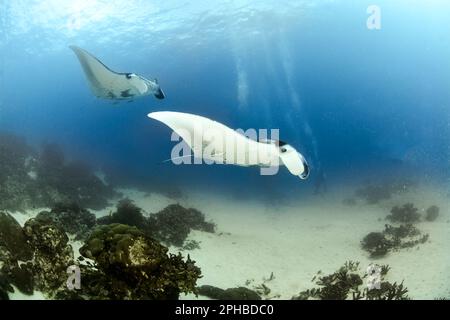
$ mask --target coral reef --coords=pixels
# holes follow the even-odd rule
[[[31,260],[33,256],[33,252],[21,227],[13,217],[6,213],[0,212],[0,278],[2,278],[3,287],[10,288],[9,284],[13,284],[21,291],[26,294],[33,294],[33,277],[30,269],[31,265],[27,261]],[[12,290],[3,290],[4,292]]]
[[[50,219],[38,218],[28,220],[23,229],[13,217],[5,213],[0,213],[0,277],[2,277],[4,283],[9,283],[16,286],[19,290],[25,294],[32,294],[35,288],[45,292],[51,297],[63,284],[66,278],[66,271],[67,267],[73,264],[73,252],[72,248],[68,243],[68,238],[64,231],[57,227]]]
[[[393,246],[389,240],[385,236],[383,232],[371,232],[365,236],[361,242],[361,245],[363,249],[370,253],[370,256],[373,258],[381,257],[387,254]]]
[[[402,206],[403,207],[395,206],[391,209],[391,215],[389,215],[385,218],[392,222],[407,223],[414,223],[419,222],[421,217],[419,212],[418,214],[418,209],[414,207],[415,206],[411,203],[407,203]]]
[[[135,227],[119,224],[111,224],[99,227],[93,232],[79,252],[85,257],[94,260],[96,270],[91,269],[84,273],[82,295],[102,299],[178,299],[180,293],[195,292],[196,281],[201,275],[200,270],[189,257],[184,261],[181,255],[168,254],[168,249]]]
[[[35,218],[27,220],[22,228],[13,217],[5,213],[0,213],[0,299],[9,299],[8,295],[14,291],[12,284],[25,294],[31,294],[36,290],[42,291],[48,298],[65,299],[177,299],[181,293],[196,292],[196,281],[201,275],[200,270],[190,258],[185,259],[180,255],[169,254],[168,249],[135,227],[118,224],[112,224],[95,228],[88,237],[80,251],[84,258],[93,259],[94,265],[88,260],[80,266],[83,284],[81,291],[69,291],[65,283],[68,279],[67,268],[78,264],[74,260],[72,247],[68,243],[68,237],[62,225],[75,232],[79,230],[77,223],[67,224],[64,219],[56,220],[51,211],[40,214]],[[78,206],[60,204],[53,209],[55,213],[60,212],[72,214],[82,211]]]
[[[387,224],[382,232],[372,232],[366,235],[361,242],[362,248],[368,252],[372,258],[377,258],[386,255],[388,252],[405,248],[411,248],[423,243],[427,242],[429,238],[429,234],[422,234],[420,230],[413,225],[421,221],[421,216],[418,209],[411,203],[407,203],[402,206],[395,206],[390,210],[391,214],[385,217],[386,219],[393,223],[399,223],[398,227]],[[425,219],[431,221],[439,216],[439,207],[433,206],[428,209]]]
[[[5,133],[0,133],[0,209],[7,209],[16,211],[33,205],[35,198],[33,191],[35,188],[35,181],[27,174],[32,171],[32,161],[29,160],[33,155],[31,148],[26,144],[25,140],[16,136]]]
[[[0,212],[0,247],[4,247],[4,249],[10,253],[14,259],[24,261],[30,260],[32,257],[32,250],[28,243],[25,235],[22,231],[22,228],[16,220],[10,215],[8,213]]]
[[[435,205],[434,205],[430,207],[426,210],[425,220],[430,222],[434,221],[438,218],[440,209]]]
[[[100,209],[108,206],[108,200],[117,196],[112,187],[105,184],[83,163],[66,161],[63,152],[58,146],[49,144],[44,146],[39,153],[26,144],[25,140],[10,134],[0,133],[0,210],[18,211],[38,207],[50,207],[59,202],[73,201],[84,207],[95,209]]]
[[[415,227],[411,224],[404,224],[406,225],[401,225],[397,227],[394,227],[390,225],[386,225],[385,228],[384,233],[387,239],[393,243],[395,248],[399,249],[404,248],[410,248],[424,243],[428,241],[430,235],[426,234],[422,235],[421,231]]]
[[[275,279],[275,275],[272,271],[269,277],[264,277],[262,278],[262,282],[255,282],[255,279],[248,279],[244,282],[246,287],[250,287],[251,285],[252,290],[256,293],[263,299],[275,299],[280,298],[281,294],[274,294],[273,295],[272,290],[269,286],[269,283]]]
[[[197,249],[200,249],[200,242],[195,240],[187,240],[189,241],[185,241],[183,247],[181,247],[181,250],[186,251]]]
[[[411,224],[404,224],[397,227],[389,225],[385,225],[385,229],[381,232],[372,232],[365,236],[361,242],[361,247],[369,253],[371,258],[378,258],[387,254],[388,252],[405,248],[410,248],[426,242],[428,241],[429,236],[428,234],[422,235],[419,229],[418,229]]]
[[[153,238],[166,244],[181,247],[188,250],[198,248],[198,243],[188,243],[183,247],[184,243],[188,236],[191,230],[196,230],[213,233],[215,230],[215,224],[205,221],[204,214],[195,209],[187,209],[178,204],[170,205],[156,214],[151,214],[148,218],[144,217],[142,209],[138,207],[128,198],[119,202],[116,211],[109,216],[98,218],[97,223],[101,225],[116,223],[125,224],[130,226],[134,226],[143,231]]]
[[[77,203],[56,203],[53,207],[50,212],[44,211],[39,213],[36,218],[41,219],[50,219],[59,227],[69,234],[75,236],[75,240],[83,240],[87,238],[91,230],[96,224],[96,216],[87,210],[82,208]]]
[[[390,180],[383,181],[379,183],[367,183],[365,186],[361,187],[355,191],[355,196],[358,198],[363,199],[369,204],[376,204],[384,200],[390,199],[393,195],[407,192],[415,187],[415,183],[409,180],[405,179],[399,179],[401,180],[396,180],[388,181]]]
[[[348,298],[349,294],[358,292],[359,288],[363,283],[362,277],[357,272],[359,268],[359,263],[350,262],[348,262],[336,272],[330,275],[320,276],[320,273],[313,279],[316,280],[316,284],[323,288],[309,290],[302,292],[298,296],[293,299],[297,300],[305,300],[312,298],[323,300],[344,300]]]
[[[9,293],[13,293],[14,291],[13,287],[10,284],[8,280],[4,275],[3,277],[0,273],[0,301],[3,300],[9,300]]]
[[[27,220],[22,228],[10,214],[0,212],[0,299],[8,299],[15,287],[24,294],[31,294],[36,290],[42,291],[48,298],[69,299],[177,299],[181,293],[196,292],[196,280],[202,275],[189,256],[185,259],[180,255],[169,254],[167,248],[158,242],[162,240],[182,246],[191,229],[214,232],[214,224],[205,221],[203,214],[194,209],[186,209],[178,205],[170,206],[149,218],[145,217],[141,209],[128,200],[119,201],[116,211],[108,217],[98,219],[85,208],[101,209],[108,205],[108,201],[118,195],[111,186],[105,184],[83,163],[67,161],[61,149],[57,145],[46,144],[39,153],[29,147],[22,138],[0,133],[0,210],[19,211],[39,207],[51,207],[51,211],[42,211],[35,218]],[[83,285],[82,291],[68,291],[66,285],[68,277],[67,268],[78,264],[82,271]],[[73,249],[70,245],[68,234],[86,242],[80,251],[83,257],[78,259],[81,264],[74,261]],[[186,244],[185,250],[198,248],[198,242],[193,241]],[[95,228],[97,223],[106,225]]]
[[[369,288],[369,286],[363,286],[364,282],[363,279],[367,278],[368,274],[361,275],[359,262],[348,261],[334,273],[329,275],[322,275],[320,270],[312,280],[319,287],[307,290],[292,298],[294,300],[307,300],[311,299],[320,300],[345,300],[349,299],[356,300],[404,300],[409,299],[407,295],[408,290],[402,284],[392,283],[384,280],[389,270],[389,266],[380,266],[380,279],[379,288]]]
[[[148,218],[147,229],[152,236],[158,240],[170,245],[178,246],[182,246],[189,234],[191,229],[196,230],[213,233],[215,232],[215,226],[213,223],[205,221],[204,214],[195,209],[187,209],[177,204],[175,204],[167,207],[161,211],[155,214],[153,214]]]
[[[108,199],[117,196],[112,187],[106,185],[95,175],[85,163],[77,162],[66,162],[63,153],[57,145],[48,144],[44,146],[42,151],[38,159],[37,170],[37,182],[42,193],[41,195],[43,203],[51,207],[54,203],[61,202],[75,202],[84,207],[95,209],[102,209],[108,205]]]
[[[130,226],[134,226],[142,230],[145,230],[147,226],[147,222],[145,217],[143,215],[143,210],[135,205],[131,200],[127,199],[123,199],[117,204],[116,211],[111,214],[111,215],[100,218],[96,222],[101,225],[117,223],[120,224],[125,224]]]
[[[19,264],[17,262],[16,263],[9,265],[13,267],[5,267],[4,271],[9,277],[11,284],[14,284],[18,289],[20,291],[25,294],[31,295],[34,291],[34,284],[33,265],[31,261]]]
[[[208,285],[204,285],[199,287],[198,288],[198,294],[212,299],[221,300],[261,300],[261,296],[254,291],[244,287],[230,288],[225,290],[220,288]]]
[[[32,271],[34,275],[34,282],[37,289],[46,293],[51,296],[64,286],[67,279],[67,268],[75,264],[73,254],[73,249],[68,243],[68,237],[63,229],[54,223],[52,219],[43,216],[28,220],[24,226],[23,231],[32,247],[34,252]]]
[[[364,199],[369,204],[374,204],[378,203],[383,200],[386,200],[391,198],[392,194],[391,190],[383,187],[383,186],[374,185],[370,185],[356,190],[355,195],[356,197]]]
[[[271,290],[265,283],[261,283],[261,284],[255,287],[255,292],[262,296],[269,296],[270,292],[271,294]]]

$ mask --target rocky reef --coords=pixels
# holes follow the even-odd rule
[[[142,230],[145,230],[147,226],[147,220],[143,214],[143,210],[135,205],[130,199],[123,199],[118,202],[116,207],[116,211],[112,212],[109,216],[102,217],[96,220],[99,225],[104,225],[116,223],[119,224],[124,224],[136,227]]]
[[[48,206],[58,202],[73,202],[77,203],[81,206],[93,209],[102,209],[108,205],[108,200],[117,196],[112,187],[107,185],[94,174],[87,164],[77,161],[66,161],[63,153],[59,147],[55,145],[45,145],[42,150],[36,164],[37,180],[40,189],[43,190],[42,195],[43,202]]]
[[[204,215],[196,209],[187,209],[179,205],[173,205],[146,218],[143,210],[127,199],[120,201],[115,211],[106,217],[99,219],[88,209],[102,209],[108,206],[110,201],[120,195],[112,187],[96,176],[86,164],[77,161],[67,160],[61,148],[53,144],[47,144],[38,150],[31,147],[22,138],[0,132],[0,299],[9,299],[9,294],[17,290],[28,296],[39,290],[49,299],[178,299],[180,294],[196,292],[196,283],[202,272],[188,256],[186,260],[181,254],[176,255],[169,253],[166,245],[178,245],[186,250],[198,248],[198,242],[192,241],[182,247],[191,229],[214,232],[215,225],[205,221]],[[22,227],[9,212],[20,212],[39,207],[51,208],[26,221]],[[69,291],[67,287],[68,268],[74,268],[81,271],[82,285],[81,290]],[[81,256],[76,260],[69,239],[82,241]]]
[[[440,209],[438,206],[434,205],[431,205],[426,211],[425,220],[430,222],[434,221],[438,218]]]
[[[370,258],[379,258],[384,256],[389,252],[395,251],[406,248],[411,248],[427,242],[429,238],[429,234],[423,234],[420,229],[415,226],[423,220],[418,209],[411,203],[407,203],[401,206],[395,206],[391,209],[390,213],[385,219],[396,225],[386,224],[384,230],[380,232],[371,232],[365,236],[361,242],[361,247],[370,254]],[[433,221],[439,216],[439,208],[434,205],[426,209],[425,221]]]
[[[411,248],[427,242],[429,238],[429,234],[422,234],[420,230],[411,224],[403,224],[397,227],[387,224],[382,232],[372,232],[366,235],[361,242],[362,248],[369,253],[371,258],[379,258],[387,254],[388,252],[395,251],[406,248]]]
[[[40,291],[45,292],[51,297],[59,290],[64,289],[65,282],[67,278],[67,268],[75,264],[73,252],[73,248],[68,244],[69,238],[62,228],[55,224],[52,220],[45,217],[37,217],[26,221],[23,231],[27,238],[33,250],[34,255],[32,264],[29,265],[33,275],[35,287]]]
[[[411,203],[407,203],[400,207],[401,206],[394,206],[391,210],[391,214],[386,217],[386,219],[392,222],[405,223],[415,223],[420,221],[421,217],[420,213],[419,213],[417,208]]]
[[[184,242],[188,236],[191,230],[195,230],[213,233],[215,232],[215,223],[205,221],[205,217],[204,214],[197,210],[191,208],[187,209],[178,204],[174,204],[167,207],[158,213],[150,215],[147,226],[149,233],[157,239],[169,245],[179,246],[183,246]]]
[[[11,284],[15,285],[21,291],[29,294],[33,293],[33,279],[28,262],[33,258],[33,254],[32,247],[29,245],[28,240],[21,227],[13,217],[6,213],[0,211],[0,277],[1,279],[3,295],[9,292],[13,291]],[[19,264],[19,261],[27,262],[24,264]]]
[[[201,274],[200,270],[189,257],[184,261],[181,255],[168,254],[168,249],[135,227],[119,224],[112,224],[99,227],[94,231],[80,250],[81,254],[85,257],[94,260],[96,271],[90,270],[88,279],[84,278],[81,295],[93,296],[98,299],[178,299],[180,293],[195,292],[196,281]]]
[[[109,200],[117,196],[113,188],[98,178],[85,163],[74,161],[67,161],[61,149],[57,145],[51,144],[44,145],[40,150],[36,150],[28,145],[24,139],[10,134],[0,133],[0,210],[19,211],[39,207],[50,207],[59,202],[75,202],[84,207],[95,209],[100,209],[106,207]]]
[[[224,289],[208,285],[205,285],[198,287],[198,294],[212,299],[221,300],[261,300],[261,296],[254,291],[245,287],[241,287]]]
[[[361,247],[370,254],[370,258],[376,258],[384,256],[394,247],[389,240],[385,236],[383,232],[371,232],[362,239],[361,243]]]
[[[19,137],[5,133],[0,133],[0,209],[18,210],[27,207],[31,207],[37,199],[33,192],[36,188],[34,180],[27,174],[32,171],[33,164],[30,160],[35,154],[31,148],[26,144],[25,140]]]
[[[52,207],[51,211],[44,211],[39,213],[36,218],[39,219],[46,219],[50,220],[63,230],[70,235],[73,235],[75,240],[85,240],[88,236],[93,228],[96,224],[96,216],[86,209],[82,208],[76,203],[70,202],[72,203],[57,203]]]
[[[132,201],[126,199],[119,202],[116,211],[109,216],[103,217],[98,219],[98,224],[104,224],[119,223],[137,227],[148,235],[165,244],[189,249],[190,247],[197,248],[198,244],[194,246],[184,243],[192,229],[196,230],[213,233],[215,232],[215,223],[205,221],[205,215],[197,210],[191,208],[187,209],[178,204],[170,205],[159,212],[152,214],[147,218],[143,215],[143,210],[135,205]]]
[[[372,287],[368,284],[364,285],[364,282],[371,274],[360,272],[360,262],[348,261],[334,273],[324,276],[320,270],[312,280],[318,287],[304,291],[293,297],[293,300],[376,300],[406,300],[410,298],[407,295],[408,290],[402,283],[398,284],[396,282],[392,283],[385,280],[387,274],[389,270],[389,266],[373,266],[374,270],[379,269],[379,284]]]
[[[11,293],[14,292],[14,289],[9,283],[5,276],[0,275],[0,301],[3,300],[9,300],[9,294],[7,293]]]
[[[190,258],[184,259],[180,254],[176,255],[168,253],[168,249],[136,227],[120,224],[113,224],[96,227],[84,234],[89,234],[80,252],[84,257],[76,261],[66,231],[75,233],[80,231],[79,227],[80,215],[92,224],[92,218],[87,211],[76,206],[59,204],[50,212],[42,212],[36,217],[28,220],[22,228],[12,216],[6,213],[0,212],[0,299],[8,299],[10,293],[14,292],[14,287],[23,293],[29,295],[38,290],[44,293],[48,298],[59,299],[177,299],[181,293],[196,292],[196,281],[201,275],[201,271]],[[68,267],[78,266],[81,271],[82,286],[80,290],[72,291],[67,289]],[[67,220],[71,215],[74,219],[70,224]],[[58,220],[58,214],[62,214],[62,218]]]
[[[56,225],[50,220],[40,218],[36,218],[28,220],[23,229],[13,217],[6,213],[0,213],[0,277],[3,277],[3,281],[16,286],[19,290],[25,294],[32,294],[35,289],[46,292],[50,297],[54,295],[56,291],[62,287],[66,277],[66,270],[68,266],[74,264],[72,247],[68,243],[68,238],[65,232]]]
[[[357,198],[365,200],[369,204],[376,204],[382,201],[391,199],[393,195],[405,193],[413,189],[416,185],[416,183],[410,180],[406,179],[400,179],[396,180],[387,180],[376,183],[372,182],[369,182],[355,191],[355,195]]]

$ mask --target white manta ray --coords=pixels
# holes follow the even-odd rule
[[[309,175],[309,167],[304,157],[291,146],[281,141],[276,141],[260,142],[250,139],[242,134],[220,123],[201,116],[186,113],[163,111],[163,112],[151,112],[147,117],[160,121],[169,127],[186,142],[196,158],[211,160],[217,163],[230,164],[242,166],[252,166],[271,167],[285,165],[291,174],[298,176],[302,179],[306,179]]]
[[[101,98],[117,100],[130,100],[136,97],[149,95],[153,94],[158,99],[164,99],[165,96],[159,85],[157,80],[149,80],[133,73],[118,73],[111,70],[98,59],[83,49],[75,46],[70,46],[77,56],[86,76],[90,87],[95,96]]]

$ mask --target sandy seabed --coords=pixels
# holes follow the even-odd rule
[[[288,299],[304,290],[315,287],[311,280],[320,269],[325,274],[334,272],[348,260],[359,261],[362,272],[370,263],[387,264],[391,267],[386,280],[393,282],[404,282],[412,299],[432,299],[450,296],[450,210],[448,194],[431,187],[422,187],[409,193],[399,195],[375,205],[370,205],[360,202],[352,206],[345,205],[342,200],[352,194],[353,190],[344,190],[324,196],[313,197],[308,201],[285,204],[271,204],[251,200],[235,199],[227,196],[196,192],[185,194],[182,199],[174,200],[156,193],[150,194],[128,189],[120,191],[148,214],[157,212],[173,202],[198,209],[204,213],[207,219],[217,223],[216,234],[192,231],[188,239],[198,241],[201,248],[182,252],[183,256],[189,254],[201,269],[203,277],[197,281],[199,285],[211,285],[223,288],[245,286],[252,289],[264,282],[273,274],[273,279],[264,283],[272,290],[265,298]],[[420,222],[417,226],[422,232],[430,235],[429,241],[417,247],[393,252],[380,259],[370,259],[368,254],[361,249],[360,242],[369,232],[382,231],[387,222],[385,219],[393,205],[401,205],[411,201],[422,213],[431,205],[440,206],[440,215],[435,222]],[[24,214],[13,214],[21,224],[42,210],[36,209]],[[43,299],[42,293],[37,292],[32,296],[25,296],[16,291],[11,299]],[[95,212],[98,217],[106,215],[115,210],[113,206],[104,210]],[[181,295],[180,299],[203,299],[203,296]],[[75,256],[79,255],[80,242],[73,242]],[[171,247],[170,252],[177,252],[179,248]]]

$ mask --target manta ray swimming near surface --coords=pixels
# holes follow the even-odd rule
[[[260,142],[250,139],[244,135],[220,123],[204,117],[192,114],[177,112],[164,111],[149,113],[147,117],[160,121],[172,129],[178,136],[182,138],[193,152],[194,157],[211,160],[217,163],[228,164],[243,166],[252,166],[269,167],[285,165],[290,173],[303,179],[307,179],[309,175],[309,167],[304,157],[298,152],[292,146],[281,141],[274,141],[272,140]],[[207,148],[210,152],[205,152]]]
[[[145,96],[153,94],[157,99],[164,99],[165,96],[157,80],[150,80],[133,73],[120,73],[113,71],[91,54],[85,50],[76,46],[70,46],[77,56],[88,81],[90,88],[94,95],[100,98],[116,100],[131,100],[137,97]]]

